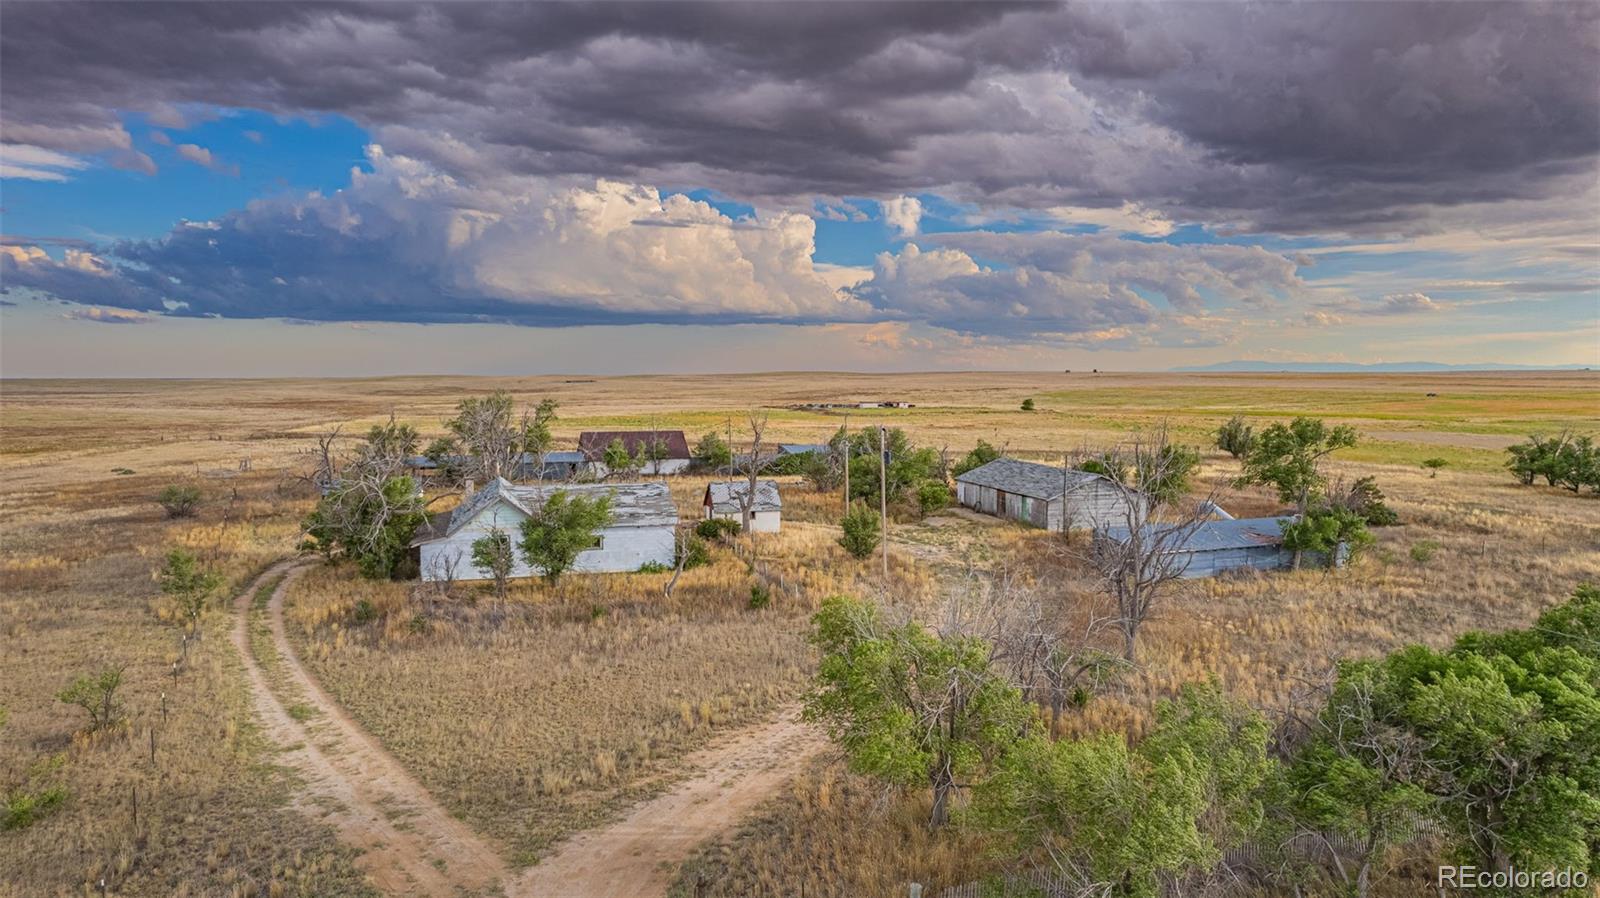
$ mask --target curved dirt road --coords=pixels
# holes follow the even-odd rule
[[[401,766],[322,692],[294,656],[286,638],[281,610],[285,590],[303,568],[287,562],[265,571],[236,601],[233,639],[244,661],[254,703],[269,738],[286,748],[281,759],[305,779],[305,789],[295,802],[300,809],[333,825],[347,843],[362,851],[356,862],[379,889],[389,895],[443,896],[482,891],[503,880],[507,871],[498,855],[462,823],[443,810]],[[268,675],[250,645],[251,603],[257,589],[279,574],[286,574],[269,599],[267,618],[282,677],[315,713],[301,723],[288,713],[281,697],[269,688]]]
[[[283,761],[307,781],[296,807],[333,825],[345,841],[362,852],[357,862],[380,890],[389,895],[468,895],[500,888],[508,898],[647,898],[664,895],[673,877],[673,867],[702,842],[722,832],[779,789],[825,742],[821,734],[801,723],[792,707],[768,724],[731,734],[687,758],[686,765],[700,772],[657,797],[634,806],[621,821],[576,835],[536,866],[513,876],[492,845],[438,805],[418,782],[317,685],[298,660],[286,636],[281,607],[286,589],[301,569],[289,561],[265,571],[235,602],[234,640],[245,665],[255,707],[269,737],[284,747]],[[278,683],[314,712],[302,723],[291,716],[250,645],[251,602],[256,590],[279,574],[286,574],[268,601],[266,619],[277,660]]]

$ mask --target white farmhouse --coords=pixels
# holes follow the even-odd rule
[[[1000,458],[955,477],[959,504],[983,513],[1017,520],[1053,531],[1081,528],[1100,529],[1129,521],[1130,501],[1146,501],[1139,494],[1121,488],[1101,475],[1008,458]]]
[[[707,519],[718,518],[731,520],[742,523],[743,501],[749,491],[749,481],[709,482],[703,498],[703,516]],[[750,530],[754,532],[779,532],[781,525],[781,498],[778,483],[772,480],[759,480],[756,485],[755,500],[751,508],[752,516]]]
[[[423,580],[489,580],[489,573],[475,568],[471,559],[473,542],[498,528],[516,544],[520,543],[522,522],[535,515],[549,497],[558,492],[590,499],[605,495],[610,498],[612,522],[598,533],[595,546],[579,554],[571,570],[578,572],[631,572],[650,562],[671,566],[674,562],[675,530],[678,520],[676,507],[665,483],[514,485],[499,477],[468,498],[450,514],[448,520],[425,528],[411,544],[419,550],[419,566]],[[525,564],[519,548],[513,577],[530,577],[541,573]]]

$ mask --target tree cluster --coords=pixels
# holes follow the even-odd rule
[[[303,523],[307,548],[330,558],[345,558],[355,561],[364,577],[379,579],[397,575],[416,529],[426,520],[425,505],[418,485],[405,471],[406,460],[414,454],[419,437],[414,428],[391,419],[370,429],[365,440],[342,465],[332,451],[332,435],[322,441],[316,480],[324,492],[316,507]]]
[[[1340,559],[1340,546],[1353,553],[1371,541],[1366,514],[1328,495],[1328,479],[1321,464],[1333,452],[1354,446],[1358,437],[1354,428],[1347,425],[1329,426],[1320,419],[1298,417],[1288,424],[1274,423],[1255,436],[1244,458],[1237,485],[1265,484],[1274,487],[1280,501],[1293,504],[1299,518],[1284,526],[1285,545],[1293,551],[1293,566],[1298,569],[1309,552],[1331,566]],[[1377,487],[1363,487],[1357,502],[1371,502]],[[1381,491],[1375,496],[1381,503]]]
[[[1567,432],[1548,438],[1533,434],[1526,442],[1509,447],[1507,466],[1522,485],[1531,485],[1542,477],[1549,486],[1561,486],[1575,493],[1587,486],[1593,494],[1600,494],[1600,448],[1591,436],[1573,436]]]
[[[1445,652],[1413,645],[1376,660],[1347,661],[1312,694],[1307,711],[1287,714],[1277,728],[1212,685],[1191,685],[1156,707],[1154,724],[1137,743],[1118,733],[1055,740],[1038,724],[1037,694],[1023,692],[1008,639],[930,630],[912,621],[896,622],[870,603],[835,596],[815,616],[812,639],[823,655],[805,714],[825,724],[855,770],[903,788],[928,788],[934,795],[930,826],[944,825],[956,790],[970,789],[973,801],[957,822],[998,833],[1020,857],[1048,862],[1057,876],[1080,893],[1128,898],[1194,893],[1223,875],[1229,849],[1246,849],[1259,862],[1226,875],[1257,877],[1270,893],[1342,892],[1366,898],[1390,870],[1391,851],[1409,847],[1488,871],[1573,869],[1600,878],[1600,589],[1586,586],[1524,630],[1466,634]]]

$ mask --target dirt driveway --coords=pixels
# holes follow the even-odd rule
[[[666,894],[677,865],[704,841],[724,831],[773,794],[826,744],[821,733],[799,721],[795,707],[785,709],[772,722],[730,734],[689,757],[686,765],[699,771],[663,794],[634,807],[620,821],[574,836],[538,865],[520,873],[509,871],[495,847],[441,807],[402,765],[320,688],[296,657],[286,635],[281,605],[287,588],[303,568],[289,561],[265,571],[236,601],[233,640],[244,662],[254,705],[269,738],[282,747],[281,760],[305,781],[296,801],[297,808],[334,826],[344,841],[362,852],[357,861],[375,886],[387,895],[448,896],[503,894],[510,898],[649,898]],[[262,614],[252,615],[252,599],[259,588],[282,575]],[[258,658],[251,641],[251,627],[271,645]]]

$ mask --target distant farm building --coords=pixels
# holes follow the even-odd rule
[[[579,554],[571,570],[578,572],[631,572],[650,562],[671,566],[674,562],[677,510],[665,483],[530,485],[515,485],[499,477],[466,499],[447,517],[426,525],[411,545],[419,550],[418,564],[424,580],[488,580],[489,575],[472,564],[472,542],[497,529],[519,544],[522,523],[535,515],[551,496],[559,492],[582,498],[610,497],[612,522],[598,533],[595,545]],[[527,565],[518,550],[513,576],[527,577],[539,574]]]
[[[1292,566],[1293,553],[1284,547],[1282,525],[1292,518],[1253,518],[1209,521],[1200,525],[1180,544],[1172,547],[1170,554],[1179,556],[1184,578],[1207,577],[1234,570],[1278,570]],[[1126,525],[1109,527],[1096,533],[1095,539],[1126,543],[1130,535]],[[1341,547],[1338,561],[1342,563],[1348,551]],[[1145,527],[1147,533],[1159,524]]]
[[[728,481],[708,483],[703,500],[703,514],[706,519],[718,518],[731,520],[742,523],[744,500],[749,493],[749,481]],[[757,481],[754,503],[751,508],[752,523],[749,529],[754,532],[779,532],[781,525],[781,497],[778,482],[770,480]]]
[[[578,448],[590,473],[602,479],[610,473],[604,461],[605,451],[615,441],[620,440],[631,456],[648,455],[647,449],[654,444],[660,449],[660,459],[646,462],[639,472],[646,475],[683,473],[689,468],[692,456],[685,435],[681,430],[644,431],[597,431],[580,433]]]
[[[1129,520],[1129,492],[1100,475],[1009,458],[999,458],[956,477],[957,500],[962,505],[983,513],[1016,520],[1051,530],[1083,528],[1100,529]]]
[[[545,453],[542,467],[537,454],[529,452],[524,453],[508,472],[509,479],[516,481],[545,480],[572,480],[580,473],[586,460],[580,451],[553,451]],[[466,455],[448,455],[437,460],[424,456],[414,456],[405,461],[408,473],[415,477],[435,477],[455,471],[466,471],[471,469],[473,457]]]
[[[832,450],[829,444],[778,444],[777,451],[778,456],[803,455],[810,454],[823,455],[827,454]]]

